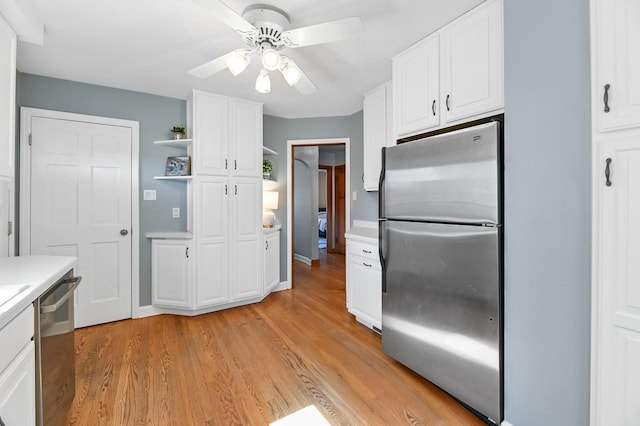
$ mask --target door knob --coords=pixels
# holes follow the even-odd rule
[[[128,230],[126,229],[121,229],[120,231],[120,235],[125,236],[128,234]]]

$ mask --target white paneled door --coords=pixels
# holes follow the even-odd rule
[[[84,278],[76,294],[76,326],[82,327],[131,317],[131,292],[132,246],[131,242],[132,202],[132,128],[42,117],[31,117],[30,232],[30,254],[72,255],[78,257],[78,274]]]

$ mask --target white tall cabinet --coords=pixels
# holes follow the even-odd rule
[[[363,105],[363,140],[364,144],[363,155],[364,172],[363,179],[363,185],[365,190],[370,191],[377,191],[380,172],[381,170],[381,148],[395,144],[392,134],[392,90],[391,83],[389,82],[365,94]]]
[[[0,57],[0,257],[5,257],[13,255],[13,220],[14,156],[15,134],[15,89],[16,67],[16,34],[0,14],[0,52],[4,52]]]
[[[394,137],[397,139],[500,113],[504,106],[503,81],[503,13],[502,0],[488,0],[393,58]]]
[[[640,299],[640,267],[637,260],[640,256],[640,111],[640,6],[640,0],[591,0],[592,113],[593,138],[592,219],[592,336],[591,425],[636,425],[640,415]]]
[[[169,244],[157,244],[154,238],[152,285],[153,306],[186,310],[186,314],[200,313],[257,301],[264,296],[263,275],[262,188],[262,104],[194,90],[188,101],[188,132],[194,137],[187,153],[192,156],[192,179],[186,182],[188,226],[187,232],[173,235],[175,241]],[[172,253],[176,260],[163,262],[160,256],[164,252],[169,257]],[[160,233],[156,237],[167,240],[167,236]],[[160,278],[165,275],[171,279]]]

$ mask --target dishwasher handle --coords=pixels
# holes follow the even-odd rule
[[[40,314],[54,312],[62,306],[73,294],[73,293],[80,283],[83,277],[79,276],[75,277],[63,280],[61,283],[73,283],[67,292],[58,300],[54,304],[48,305],[40,305]]]

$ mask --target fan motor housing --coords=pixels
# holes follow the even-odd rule
[[[253,5],[246,8],[242,16],[246,20],[255,26],[258,30],[258,34],[248,34],[244,35],[245,41],[249,46],[255,47],[263,45],[267,41],[274,49],[278,50],[284,47],[281,38],[283,32],[288,26],[290,22],[289,17],[284,11],[269,5]]]

